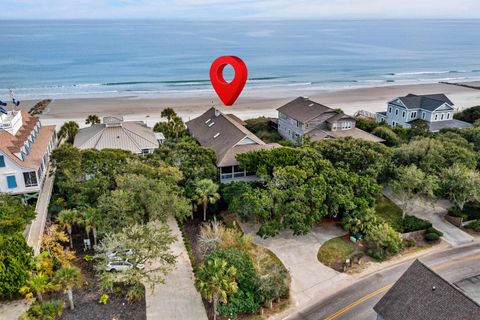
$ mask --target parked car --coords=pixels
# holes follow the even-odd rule
[[[134,252],[133,251],[132,249],[127,249],[123,250],[120,250],[111,252],[107,252],[106,255],[108,260],[123,260],[128,256],[132,256]]]
[[[133,267],[135,267],[141,270],[145,267],[143,263],[136,264],[135,266],[130,262],[127,260],[123,260],[125,261],[112,261],[108,262],[106,267],[105,270],[108,271],[125,271],[130,269]]]

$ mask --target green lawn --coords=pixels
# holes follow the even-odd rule
[[[375,208],[377,217],[381,218],[391,226],[397,231],[401,231],[402,219],[402,211],[397,205],[387,198],[383,196],[377,198],[377,204]]]
[[[354,244],[350,241],[346,240],[341,237],[337,237],[329,240],[324,243],[320,248],[317,256],[319,261],[327,266],[332,267],[340,261],[344,261],[349,255],[353,253],[355,249]]]

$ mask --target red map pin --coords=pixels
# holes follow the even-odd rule
[[[210,79],[214,89],[219,97],[226,106],[232,106],[242,91],[246,82],[248,75],[248,71],[244,62],[239,58],[235,56],[221,56],[212,63],[210,70]],[[224,69],[227,65],[231,65],[233,67],[235,75],[231,82],[226,82],[223,76]]]

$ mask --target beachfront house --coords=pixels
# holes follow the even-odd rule
[[[437,132],[442,129],[451,128],[459,128],[459,129],[471,127],[469,123],[453,119],[455,108],[453,102],[444,94],[435,94],[421,95],[409,94],[405,96],[397,98],[388,102],[387,111],[376,113],[376,121],[379,123],[387,123],[390,127],[401,126],[405,128],[410,128],[412,124],[419,121],[426,124],[430,132]]]
[[[187,122],[187,128],[191,136],[195,138],[202,146],[210,148],[215,151],[217,158],[216,164],[219,169],[221,183],[229,183],[233,181],[252,181],[256,179],[255,173],[247,171],[239,166],[239,162],[235,159],[238,154],[254,151],[265,150],[281,146],[277,144],[267,144],[243,126],[245,123],[237,117],[231,114],[225,114],[214,108],[211,108],[198,117]]]
[[[343,113],[342,111],[333,109],[310,100],[304,97],[298,97],[277,109],[278,113],[278,131],[281,136],[295,144],[299,144],[303,143],[305,137],[309,137],[313,141],[327,138],[350,137],[362,139],[377,142],[383,142],[384,140],[376,136],[355,127],[356,119]]]
[[[35,117],[23,110],[16,110],[0,112],[0,193],[8,193],[22,196],[26,200],[37,197],[46,175],[50,155],[56,144],[55,125],[42,126],[41,122],[38,117]]]
[[[472,297],[468,295],[457,287],[443,278],[431,269],[418,260],[416,260],[373,308],[377,314],[377,320],[428,320],[479,319],[480,312],[480,308],[477,295],[477,301]],[[474,284],[470,286],[474,288]]]
[[[74,140],[74,146],[82,150],[89,149],[95,149],[100,150],[108,148],[125,150],[137,154],[151,154],[165,139],[163,134],[154,132],[141,121],[124,121],[122,116],[109,116],[103,118],[102,123],[80,129]]]

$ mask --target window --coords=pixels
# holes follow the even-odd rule
[[[435,114],[435,115],[434,119],[437,120],[438,118],[438,114]]]
[[[426,112],[422,112],[422,119],[425,119],[426,114],[424,113]]]
[[[390,106],[388,112],[391,113],[392,112],[392,108]]]
[[[444,118],[444,113],[442,113],[441,116],[441,120],[445,119]]]
[[[447,113],[447,119],[450,119],[450,113]]]
[[[405,118],[406,112],[404,110],[402,113],[402,117]]]
[[[30,172],[25,172],[23,173],[25,185],[25,187],[29,187],[38,186],[37,175],[36,177],[36,172],[32,171]]]
[[[3,167],[5,167],[6,166],[4,156],[2,155],[0,155],[0,168]]]
[[[300,121],[296,121],[296,126],[300,128],[302,127],[302,123]]]
[[[141,149],[142,156],[143,155],[145,155],[151,153],[150,150],[151,149]]]
[[[17,188],[16,177],[12,175],[13,176],[7,176],[7,184],[9,189],[12,189]]]
[[[411,114],[411,118],[416,118],[417,114],[416,110],[415,112],[412,112]]]
[[[395,127],[396,126],[396,122],[394,121],[392,121],[392,127]]]
[[[398,115],[398,109],[395,110],[395,115]]]

